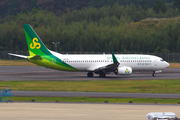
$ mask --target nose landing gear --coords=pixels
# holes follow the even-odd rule
[[[155,77],[156,75],[154,70],[152,76]]]

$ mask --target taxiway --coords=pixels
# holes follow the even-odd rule
[[[158,73],[156,77],[152,77],[152,72],[134,71],[132,75],[124,76],[116,76],[114,73],[108,74],[106,78],[100,78],[98,77],[100,76],[96,75],[92,78],[87,77],[86,72],[71,72],[59,71],[46,68],[42,67],[34,66],[0,66],[0,81],[6,81],[15,80],[26,81],[30,80],[41,81],[71,81],[98,80],[143,80],[162,79],[180,79],[180,69],[176,68],[168,68],[164,70],[163,71],[163,72],[159,74]]]

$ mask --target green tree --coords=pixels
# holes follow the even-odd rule
[[[12,15],[16,15],[17,12],[19,12],[19,8],[18,10],[19,6],[19,3],[17,1],[13,1],[11,4],[11,6],[9,10],[9,14]]]
[[[180,0],[174,0],[173,7],[174,8],[178,8],[180,11]]]
[[[175,51],[180,51],[180,37],[177,41],[177,50]]]
[[[161,7],[161,10],[163,13],[167,12],[167,8],[165,4],[164,3]]]
[[[27,14],[28,14],[28,12],[25,7],[23,11],[22,12],[22,13]]]
[[[160,13],[159,12],[160,9],[158,5],[159,1],[157,0],[158,1],[154,4],[153,9],[156,13]]]
[[[160,0],[156,0],[155,4],[154,2],[153,10],[157,11],[155,12],[158,13],[161,11],[164,13],[167,11],[167,6],[166,8],[165,4],[162,4],[164,3]]]
[[[30,3],[30,10],[32,10],[32,9],[37,7],[36,2],[37,4],[37,0],[31,0]]]
[[[142,8],[146,11],[147,11],[149,7],[147,6],[149,5],[146,5]]]

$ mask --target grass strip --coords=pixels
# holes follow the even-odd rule
[[[103,102],[108,101],[108,103],[129,103],[129,101],[132,101],[134,103],[155,103],[155,102],[159,104],[178,104],[180,101],[180,99],[161,99],[145,98],[97,98],[81,97],[13,97],[13,101],[24,101],[28,102],[28,101],[30,102],[31,100],[35,100],[35,102],[57,102],[55,101],[64,102],[77,102],[94,103],[105,103]]]
[[[30,62],[29,62],[26,60],[0,60],[0,66],[38,66],[34,64]]]
[[[167,68],[180,68],[180,63],[170,63],[170,66]]]
[[[167,80],[129,80],[109,81],[0,81],[0,90],[4,89],[2,88],[7,88],[8,85],[12,85],[12,89],[14,90],[23,91],[57,91],[86,92],[108,92],[127,93],[175,93],[180,94],[180,79],[172,79]]]

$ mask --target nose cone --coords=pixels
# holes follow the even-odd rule
[[[166,62],[165,65],[167,67],[169,67],[170,64]]]

